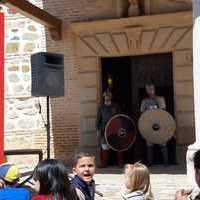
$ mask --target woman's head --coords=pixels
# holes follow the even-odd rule
[[[47,159],[42,161],[41,161],[35,169],[34,172],[33,177],[36,182],[36,185],[38,185],[38,190],[39,194],[53,194],[56,200],[59,194],[62,200],[63,199],[76,199],[74,195],[74,191],[71,186],[70,182],[68,178],[68,175],[66,167],[63,161],[54,159]]]
[[[149,191],[150,185],[150,174],[148,168],[144,165],[138,162],[134,164],[127,164],[125,167],[125,184],[130,193],[138,190],[145,192],[143,193],[147,193]]]

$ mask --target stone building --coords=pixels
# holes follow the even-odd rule
[[[35,52],[42,51],[46,51],[46,44],[44,27],[32,20],[16,12],[15,9],[9,9],[6,7],[2,7],[5,14],[5,59],[4,64],[5,78],[5,107],[4,111],[5,115],[5,121],[4,146],[6,150],[15,149],[30,149],[41,148],[45,143],[45,130],[41,115],[39,115],[38,110],[39,102],[44,103],[42,98],[37,99],[31,97],[31,74],[30,55]],[[28,159],[25,164],[22,157],[9,156],[7,159],[15,160],[24,165],[33,160],[30,156],[24,158]],[[35,1],[36,4],[42,8],[42,1]]]
[[[98,150],[95,125],[96,115],[102,92],[107,86],[107,78],[112,75],[113,81],[114,100],[120,103],[125,113],[134,118],[138,116],[138,106],[144,94],[144,86],[146,81],[153,80],[158,88],[158,92],[166,97],[169,111],[173,114],[177,124],[176,137],[178,162],[185,162],[186,148],[195,141],[194,126],[193,81],[192,40],[192,2],[187,0],[154,0],[132,1],[131,9],[128,0],[81,0],[77,1],[71,0],[31,0],[33,4],[39,6],[54,16],[62,20],[62,40],[53,40],[49,31],[39,24],[18,14],[6,16],[6,54],[5,65],[6,69],[5,78],[6,83],[5,118],[5,149],[22,148],[42,148],[45,154],[46,144],[46,131],[38,106],[40,101],[42,105],[43,112],[45,116],[45,99],[31,98],[30,91],[31,78],[30,73],[30,54],[39,51],[59,52],[65,55],[65,97],[51,98],[51,144],[52,156],[69,160],[78,149],[86,150],[96,154]]]

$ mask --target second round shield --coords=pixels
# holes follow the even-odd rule
[[[134,142],[135,142],[136,134],[136,128],[135,124],[131,118],[126,115],[121,114],[117,114],[110,119],[106,125],[105,130],[105,138],[107,143],[110,147],[112,149],[116,151],[124,151],[131,147]]]
[[[176,127],[175,121],[174,120],[172,116],[167,112],[161,109],[156,109],[154,110],[148,110],[143,113],[139,119],[138,125],[139,129],[140,132],[147,142],[155,144],[165,144],[174,134]]]

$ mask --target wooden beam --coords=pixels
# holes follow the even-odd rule
[[[61,38],[61,32],[62,20],[61,20],[57,18],[52,15],[29,2],[30,1],[24,0],[0,0],[0,4],[1,3],[8,7],[12,9],[14,9],[21,14],[36,21],[41,24],[42,24],[48,28],[52,36],[52,39],[56,40],[60,40]]]

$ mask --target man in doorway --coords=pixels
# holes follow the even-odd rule
[[[166,107],[165,101],[164,97],[158,96],[156,95],[155,86],[152,84],[147,84],[145,87],[148,97],[142,100],[141,106],[140,109],[141,114],[147,110],[162,109],[164,109],[165,111]],[[147,144],[147,160],[150,166],[151,165],[153,164],[153,145],[155,144],[150,143],[147,141],[146,140]],[[167,146],[166,144],[162,144],[161,146],[161,150],[163,158],[163,162],[165,166],[166,165],[168,164],[168,157]]]
[[[107,91],[103,93],[103,104],[99,107],[97,115],[96,125],[97,129],[97,135],[99,143],[100,143],[101,153],[100,158],[101,156],[101,166],[103,167],[107,167],[109,159],[110,148],[106,142],[106,140],[104,134],[106,125],[110,118],[115,115],[120,113],[120,108],[118,104],[112,102],[112,96],[111,92]],[[118,165],[121,166],[123,165],[123,159],[122,152],[116,152],[117,156]]]

